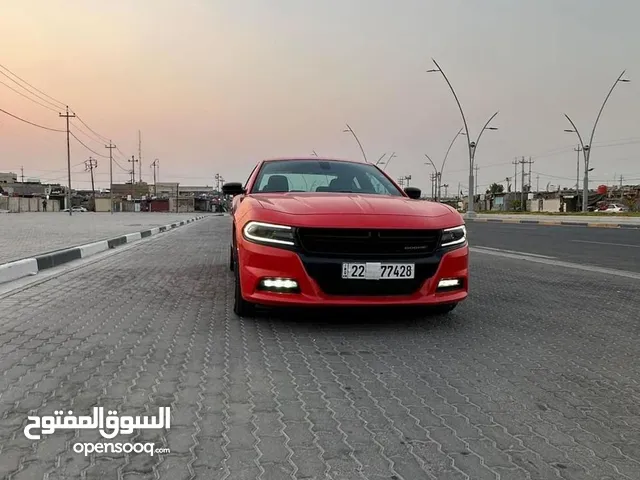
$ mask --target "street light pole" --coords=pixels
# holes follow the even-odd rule
[[[397,156],[394,151],[385,163],[383,170],[384,171],[386,171],[386,169],[388,166],[390,162],[393,158],[397,157]]]
[[[359,147],[366,163],[368,163],[368,161],[364,150],[361,143],[356,134],[353,130],[349,125],[350,124],[346,124],[347,129],[346,129],[342,132],[351,133],[354,138],[358,144]]]
[[[469,199],[467,213],[470,216],[475,216],[474,207],[474,161],[476,148],[482,134],[486,129],[497,130],[497,128],[488,126],[490,122],[498,113],[497,111],[485,125],[481,131],[476,142],[471,141],[467,122],[461,104],[455,91],[451,83],[442,69],[436,61],[432,59],[437,68],[426,71],[429,72],[437,72],[441,73],[454,97],[462,117],[463,122],[468,144],[469,160]]]
[[[567,132],[576,133],[579,139],[583,151],[585,166],[585,171],[583,183],[583,188],[582,211],[587,213],[589,189],[589,170],[590,153],[596,129],[600,118],[605,106],[618,83],[629,83],[630,80],[622,78],[627,70],[623,70],[611,87],[601,106],[593,126],[589,140],[587,144],[584,143],[580,134],[575,124],[567,114],[564,114],[567,119],[573,127],[573,130],[564,130]]]
[[[439,201],[441,197],[441,184],[443,172],[449,153],[453,145],[462,132],[463,128],[461,128],[456,134],[453,138],[448,148],[444,157],[443,162],[439,174],[439,180],[437,192],[437,200]]]
[[[432,198],[436,200],[437,202],[437,194],[438,170],[435,164],[431,158],[425,153],[424,156],[428,159],[429,163],[424,162],[426,166],[430,164],[434,169],[435,173],[431,175],[432,187]]]

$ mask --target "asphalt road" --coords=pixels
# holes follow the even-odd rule
[[[472,222],[467,222],[470,245],[478,247],[484,247],[543,255],[565,261],[608,268],[618,269],[640,273],[640,230],[626,229],[593,228],[566,226],[550,226]]]
[[[640,469],[640,281],[480,254],[472,255],[471,297],[448,317],[411,316],[399,310],[376,317],[311,314],[239,319],[232,312],[233,284],[227,266],[229,217],[212,217],[155,238],[0,298],[0,478],[23,479],[330,479],[412,480],[493,479],[637,480]],[[95,405],[117,410],[119,415],[154,415],[161,406],[172,407],[171,428],[139,431],[104,441],[95,430],[62,430],[32,441],[22,434],[28,415],[50,415],[59,408],[87,416]],[[73,453],[76,442],[155,442],[155,447],[170,448],[170,454]]]

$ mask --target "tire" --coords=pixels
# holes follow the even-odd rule
[[[240,277],[240,267],[234,268],[235,272],[235,287],[234,308],[234,312],[237,316],[242,317],[252,317],[255,313],[255,305],[252,303],[247,301],[242,297],[242,293]]]
[[[439,305],[432,308],[432,312],[436,315],[444,315],[449,313],[454,310],[457,306],[459,304],[455,303],[450,304],[440,305]]]
[[[235,264],[234,259],[233,246],[230,246],[229,259],[229,269],[232,273],[234,270]]]

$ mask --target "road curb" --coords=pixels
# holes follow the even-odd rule
[[[189,224],[206,217],[208,215],[202,215],[185,220],[158,227],[124,235],[101,241],[95,242],[19,260],[0,264],[0,284],[9,282],[30,276],[37,275],[40,271],[56,267],[66,263],[88,257],[127,244],[133,243],[145,238],[175,229],[181,226]]]
[[[466,222],[494,223],[515,224],[541,225],[546,226],[568,226],[590,228],[628,229],[640,230],[640,224],[610,223],[592,223],[586,222],[564,221],[525,220],[508,219],[490,218],[465,218]]]

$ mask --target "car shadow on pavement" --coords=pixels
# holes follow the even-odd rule
[[[311,309],[289,308],[270,308],[260,309],[254,318],[256,322],[266,321],[279,326],[306,330],[325,329],[344,331],[389,331],[403,329],[440,330],[458,330],[464,326],[463,316],[459,310],[446,314],[434,314],[423,308],[395,307],[378,307],[374,308],[331,308]]]

